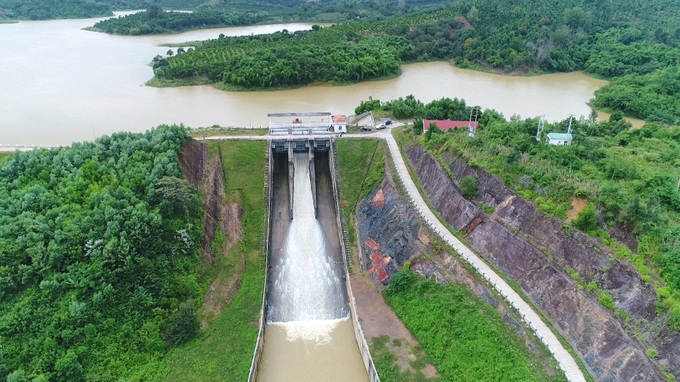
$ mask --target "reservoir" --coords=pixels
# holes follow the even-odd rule
[[[0,144],[68,144],[119,131],[143,131],[160,124],[182,123],[188,127],[223,126],[258,127],[267,125],[267,113],[286,112],[328,111],[337,114],[353,114],[354,108],[369,96],[384,101],[412,95],[425,102],[446,97],[464,98],[468,104],[496,109],[507,117],[517,114],[524,118],[545,115],[549,121],[562,120],[572,114],[587,116],[590,112],[587,102],[593,97],[593,92],[607,82],[578,73],[563,73],[535,76],[505,76],[455,68],[444,61],[404,65],[401,77],[382,81],[373,81],[347,86],[312,86],[280,91],[224,92],[209,86],[170,88],[154,88],[143,85],[153,76],[149,62],[156,54],[165,55],[169,48],[158,45],[215,38],[220,34],[237,35],[268,33],[283,29],[291,31],[311,28],[311,24],[285,24],[203,30],[174,35],[154,36],[114,36],[81,30],[94,24],[99,19],[77,19],[0,24]]]

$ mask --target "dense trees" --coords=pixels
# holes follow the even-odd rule
[[[105,3],[101,1],[71,0],[0,0],[0,18],[41,20],[59,18],[81,18],[112,15],[111,8]]]
[[[405,42],[398,37],[384,36],[366,37],[358,34],[352,35],[345,34],[345,29],[323,29],[290,33],[286,30],[269,35],[234,37],[223,37],[203,43],[194,50],[174,57],[165,58],[157,57],[153,64],[156,76],[168,79],[206,77],[212,81],[245,88],[262,87],[260,88],[300,85],[318,81],[353,82],[399,73],[399,58]]]
[[[631,74],[612,80],[611,84],[597,91],[593,106],[615,110],[620,110],[629,115],[651,121],[658,121],[669,124],[680,124],[680,66],[671,66],[641,75]]]
[[[197,331],[193,301],[197,296],[196,272],[201,210],[195,191],[182,177],[176,156],[186,136],[183,128],[163,126],[144,134],[121,133],[99,139],[94,143],[76,143],[72,147],[16,153],[0,166],[0,270],[0,379],[29,380],[113,380],[132,373],[135,367],[158,358],[170,347],[191,338]]]
[[[156,5],[151,5],[146,11],[111,19],[107,19],[96,23],[91,29],[112,34],[139,35],[152,34],[175,33],[191,29],[253,24],[261,20],[261,16],[256,13],[238,12],[231,11],[227,12],[216,10],[198,10],[190,13],[184,12],[165,12]]]
[[[133,9],[141,9],[146,8],[149,2],[145,0],[0,0],[0,18],[42,20],[60,18],[82,18],[104,16],[111,16],[112,10]],[[153,2],[159,6],[178,9],[191,9],[205,2],[202,0],[158,0]]]

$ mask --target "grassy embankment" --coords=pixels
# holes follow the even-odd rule
[[[514,328],[504,322],[500,313],[459,285],[442,286],[410,275],[400,277],[405,281],[400,288],[388,288],[386,295],[388,302],[421,344],[422,348],[416,348],[411,365],[413,370],[421,370],[426,363],[433,363],[444,380],[508,380],[527,381],[564,380],[560,374],[548,377],[543,366],[528,349]],[[346,221],[352,248],[356,248],[356,229],[353,215],[357,204],[380,184],[384,170],[385,146],[381,140],[366,139],[362,140],[338,140],[338,155],[343,214]],[[397,358],[388,349],[401,346],[398,340],[388,344],[388,337],[379,337],[369,345],[381,379],[385,381],[435,381],[439,379],[428,379],[420,372],[402,372],[397,364]]]
[[[259,128],[251,129],[243,127],[226,127],[215,125],[211,126],[198,128],[193,128],[189,131],[189,135],[195,139],[200,140],[203,138],[218,136],[242,136],[259,135],[263,136],[268,134],[268,128]]]
[[[383,140],[367,138],[365,139],[341,139],[337,141],[337,147],[341,201],[341,211],[348,230],[349,249],[354,252],[357,247],[356,236],[356,225],[354,219],[354,214],[357,204],[369,194],[374,188],[380,186],[384,173],[384,160],[386,152],[386,147]]]
[[[258,331],[258,322],[261,305],[264,274],[264,258],[262,252],[262,245],[265,229],[265,212],[263,199],[265,168],[266,143],[262,141],[230,141],[228,142],[208,142],[210,155],[220,155],[225,176],[225,191],[228,202],[238,202],[243,208],[243,236],[239,244],[235,246],[211,269],[205,269],[202,279],[206,287],[217,277],[236,277],[241,270],[237,264],[243,260],[245,265],[243,272],[240,276],[241,285],[233,300],[226,306],[201,337],[171,352],[165,359],[160,369],[165,371],[159,380],[170,381],[243,381],[247,378]]]
[[[478,297],[464,287],[458,284],[442,285],[408,272],[403,272],[393,276],[391,285],[384,293],[386,300],[421,344],[433,361],[443,380],[479,381],[484,380],[525,381],[566,381],[565,377],[559,372],[551,376],[547,375],[542,363],[538,361],[525,344],[523,339],[510,324],[504,321],[503,316],[490,305],[481,301]],[[395,376],[389,380],[400,381],[404,380],[395,368],[389,370]]]

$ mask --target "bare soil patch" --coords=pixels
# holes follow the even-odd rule
[[[571,203],[573,207],[565,212],[567,217],[565,221],[567,223],[577,218],[580,213],[588,204],[588,200],[583,198],[573,198]]]
[[[399,319],[394,312],[385,302],[380,294],[371,282],[364,276],[360,274],[355,274],[350,277],[354,296],[356,301],[358,317],[367,340],[369,341],[374,338],[385,335],[401,340],[412,345],[416,345],[417,341]]]
[[[355,298],[358,318],[366,339],[369,343],[375,338],[382,336],[387,336],[391,339],[387,349],[397,358],[397,365],[402,372],[412,371],[411,362],[415,357],[413,350],[418,344],[418,342],[400,320],[394,312],[387,304],[371,281],[363,274],[355,274],[350,277],[353,293]],[[422,371],[424,375],[431,377],[438,376],[437,372],[433,365],[426,365]]]

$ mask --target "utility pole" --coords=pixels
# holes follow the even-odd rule
[[[568,129],[567,133],[570,134],[572,133],[572,128],[573,114],[571,114],[570,117],[568,128]]]
[[[477,106],[475,106],[471,109],[470,118],[469,116],[468,135],[470,137],[474,137],[476,133],[476,127],[472,127],[472,117],[473,111],[475,114],[475,122],[479,121],[478,120],[479,108],[481,107]]]
[[[536,136],[536,141],[539,142],[541,141],[541,135],[544,128],[544,122],[545,116],[543,115],[539,117],[539,119],[538,126]]]

